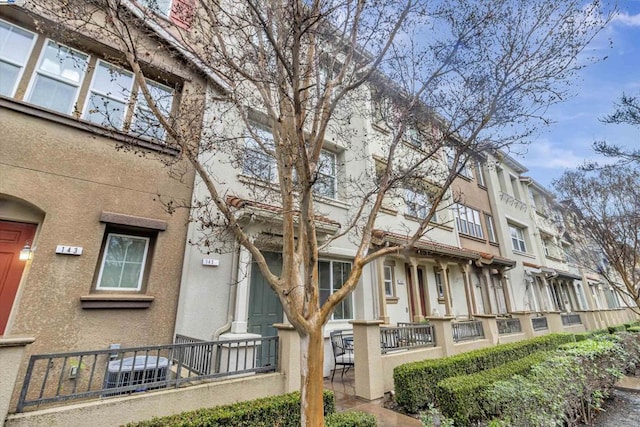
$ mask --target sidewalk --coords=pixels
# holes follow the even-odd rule
[[[640,392],[640,377],[636,376],[625,376],[616,383],[615,388],[626,391],[636,392]]]
[[[360,411],[372,414],[376,416],[378,427],[394,427],[398,426],[407,427],[422,427],[422,423],[417,419],[401,414],[386,408],[383,405],[383,399],[369,401],[355,397],[354,374],[352,369],[342,379],[339,372],[337,373],[332,384],[329,379],[325,379],[324,384],[325,389],[332,390],[335,395],[336,409],[338,412],[353,411]]]

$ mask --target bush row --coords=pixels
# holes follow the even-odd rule
[[[489,406],[485,397],[485,393],[495,382],[509,379],[515,375],[525,375],[530,371],[532,366],[541,362],[549,357],[550,352],[537,352],[523,358],[507,363],[495,368],[471,374],[447,378],[438,383],[435,393],[440,409],[445,416],[453,419],[456,425],[469,425],[473,421],[487,418]]]
[[[608,335],[599,336],[592,340],[586,340],[563,346],[550,358],[532,368],[527,376],[517,375],[508,380],[496,382],[485,394],[489,408],[486,412],[493,412],[499,416],[489,425],[496,426],[533,425],[558,425],[575,426],[590,422],[595,412],[600,406],[608,391],[626,368],[637,363],[640,358],[640,343],[632,334],[622,333],[614,336]]]
[[[484,370],[494,368],[511,361],[523,358],[533,353],[555,349],[561,344],[574,341],[574,334],[551,334],[523,341],[500,345],[473,351],[445,358],[420,361],[399,366],[394,369],[394,382],[397,403],[407,411],[413,413],[425,408],[431,403],[436,403],[434,391],[438,383],[446,378],[462,375],[472,374]]]
[[[287,394],[263,398],[234,404],[201,409],[164,417],[155,417],[151,420],[127,424],[127,427],[162,427],[166,426],[177,427],[220,427],[225,426],[234,427],[238,426],[265,427],[279,426],[284,427],[298,427],[300,423],[300,392],[296,392]],[[333,424],[326,423],[327,426],[342,427],[375,425],[375,419],[373,424],[367,424],[349,423],[349,421],[358,419],[359,415],[350,415],[335,414],[335,400],[333,392],[324,390],[323,399],[325,415]],[[365,423],[368,418],[360,414]]]

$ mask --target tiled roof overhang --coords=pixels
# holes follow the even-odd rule
[[[481,258],[479,253],[465,249],[432,241],[421,239],[416,242],[413,247],[420,255],[429,255],[442,256],[466,260],[477,260]],[[377,246],[381,246],[388,244],[399,246],[405,245],[408,241],[410,237],[380,230],[375,230],[372,234],[372,243]]]

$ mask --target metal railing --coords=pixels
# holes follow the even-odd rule
[[[547,318],[543,316],[539,316],[541,317],[535,317],[531,319],[532,323],[533,330],[536,331],[542,330],[546,330],[548,329],[548,325]]]
[[[35,355],[31,355],[17,406],[17,412],[23,412],[25,407],[35,405],[98,397],[106,397],[131,393],[175,387],[202,380],[241,374],[275,372],[278,365],[278,336],[249,339],[209,341],[201,341],[183,336],[176,336],[176,343],[168,345]]]
[[[452,333],[454,342],[482,339],[484,338],[484,333],[483,326],[481,321],[466,321],[462,322],[452,322]]]
[[[398,327],[386,327],[380,328],[380,334],[381,352],[384,354],[388,352],[397,350],[421,347],[430,347],[435,346],[435,333],[433,325],[424,324],[398,323]]]
[[[571,313],[567,314],[562,314],[561,317],[563,326],[567,326],[578,325],[582,324],[581,318],[579,314],[575,313]]]
[[[520,319],[508,318],[502,319],[496,319],[498,331],[500,335],[519,333],[523,331],[521,326]]]

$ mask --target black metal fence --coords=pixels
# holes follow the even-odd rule
[[[535,317],[531,319],[532,323],[532,328],[533,326],[534,331],[545,330],[549,329],[548,328],[548,322],[546,317],[542,316],[538,317]]]
[[[579,314],[575,313],[569,313],[567,314],[563,314],[561,315],[562,321],[563,326],[567,326],[578,325],[582,324],[581,318]]]
[[[22,413],[27,406],[98,397],[105,397],[181,386],[191,382],[234,375],[271,372],[276,371],[278,364],[278,336],[251,339],[203,341],[183,336],[176,336],[176,343],[168,345],[36,355],[31,355],[16,411]]]
[[[500,335],[519,333],[523,331],[521,326],[520,319],[515,318],[506,318],[502,319],[496,319],[498,331]]]
[[[398,327],[386,327],[380,328],[380,334],[381,350],[383,354],[391,351],[405,349],[420,347],[431,347],[436,345],[435,334],[433,325],[425,324],[398,323]]]
[[[483,326],[481,321],[466,321],[462,322],[452,322],[452,333],[454,342],[467,341],[471,340],[484,339],[484,333]]]

